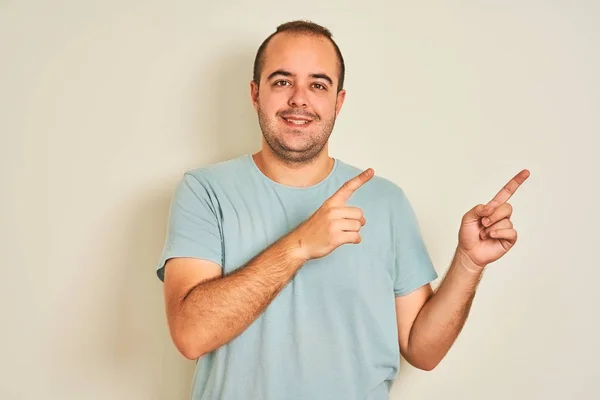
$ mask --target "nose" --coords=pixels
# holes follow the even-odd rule
[[[292,107],[306,107],[307,105],[307,99],[306,94],[304,89],[298,86],[296,86],[292,92],[290,97],[288,101],[288,104]]]

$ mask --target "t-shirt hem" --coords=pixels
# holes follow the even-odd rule
[[[409,294],[425,285],[430,284],[438,278],[438,275],[436,271],[432,271],[432,272],[412,286],[404,289],[398,290],[394,289],[395,297],[403,296]]]
[[[172,254],[165,257],[161,259],[157,266],[156,271],[157,277],[164,283],[164,272],[166,263],[169,259],[176,258],[192,258],[214,262],[215,263],[222,267],[222,262],[220,257],[211,256],[194,254],[185,254],[181,253],[176,255]]]

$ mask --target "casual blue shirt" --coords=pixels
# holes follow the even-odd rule
[[[415,215],[403,190],[385,178],[375,176],[353,194],[346,205],[361,207],[367,222],[361,230],[362,243],[342,245],[323,258],[308,261],[258,318],[235,339],[197,360],[191,391],[191,399],[242,400],[246,399],[279,400],[388,399],[388,392],[399,369],[400,358],[395,305],[395,297],[405,295],[438,277],[424,244]],[[157,276],[163,281],[165,261],[173,257],[194,257],[212,261],[222,266],[224,274],[234,271],[308,218],[347,181],[363,171],[336,158],[330,173],[324,180],[310,187],[291,187],[274,182],[261,172],[250,154],[246,155],[186,172],[178,184],[171,205],[166,240],[157,268]]]

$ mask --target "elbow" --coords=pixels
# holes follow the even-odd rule
[[[434,370],[439,364],[440,363],[433,360],[429,360],[423,359],[424,360],[407,359],[408,362],[415,368],[424,371],[429,372]]]
[[[435,362],[422,362],[418,363],[412,364],[415,368],[428,372],[432,371],[437,367],[439,363]]]
[[[429,372],[434,370],[438,366],[441,361],[441,359],[433,356],[433,355],[422,352],[415,352],[413,348],[412,351],[407,351],[402,354],[405,359],[409,364],[415,368],[420,370]]]
[[[198,335],[193,335],[183,329],[171,329],[171,337],[174,344],[179,353],[188,360],[197,360],[209,352]]]
[[[179,351],[182,356],[189,360],[196,360],[200,358],[207,353],[205,353],[205,352],[200,349],[196,347],[190,346],[177,346],[178,351]]]

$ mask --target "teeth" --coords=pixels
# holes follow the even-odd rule
[[[300,120],[293,120],[287,119],[285,120],[291,123],[299,125],[308,123],[310,121]]]

